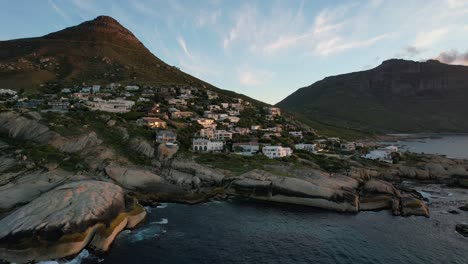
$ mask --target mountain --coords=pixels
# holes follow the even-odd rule
[[[305,120],[337,127],[347,128],[376,133],[398,132],[402,133],[431,132],[468,132],[468,66],[442,64],[436,60],[429,60],[425,62],[419,62],[397,59],[390,59],[375,68],[368,70],[328,77],[309,86],[298,90],[276,105],[299,115]]]
[[[48,92],[55,87],[60,87],[87,84],[107,84],[113,82],[124,84],[155,85],[194,85],[212,90],[216,90],[228,96],[234,96],[245,97],[229,91],[219,90],[215,87],[190,75],[183,72],[176,67],[167,64],[151,53],[132,33],[113,18],[106,16],[100,16],[92,20],[40,37],[0,41],[0,88],[19,90],[23,89],[30,93],[39,92]]]

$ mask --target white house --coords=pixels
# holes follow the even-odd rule
[[[229,107],[229,103],[221,103],[222,108],[228,108]]]
[[[316,145],[314,144],[306,144],[300,143],[302,144],[296,144],[295,147],[296,150],[304,150],[310,152],[315,152]]]
[[[205,118],[216,119],[214,120],[218,119],[218,114],[214,113],[210,111],[204,111],[204,113],[203,117]]]
[[[167,100],[167,103],[170,105],[187,105],[187,103],[185,99],[184,99],[171,98]]]
[[[387,147],[375,150],[370,151],[369,153],[362,156],[364,158],[373,160],[377,160],[383,162],[391,163],[393,162],[392,157],[392,153],[398,152],[398,147],[394,146],[387,146]]]
[[[64,88],[60,91],[63,93],[71,93],[71,89],[69,88]]]
[[[263,109],[266,113],[269,116],[273,117],[273,118],[281,115],[281,111],[280,108],[274,107],[264,107]]]
[[[139,87],[134,85],[127,85],[125,88],[125,90],[130,91],[138,91],[139,89]]]
[[[238,123],[240,120],[240,118],[235,116],[229,116],[228,118],[231,123]]]
[[[13,90],[9,89],[0,89],[0,95],[8,95],[13,96],[17,94],[17,92]]]
[[[250,129],[253,131],[256,131],[261,129],[261,126],[259,125],[252,125]]]
[[[129,112],[134,105],[136,103],[133,101],[120,99],[110,100],[103,100],[99,98],[95,98],[94,101],[87,101],[87,104],[91,110],[96,110],[108,112],[119,113],[124,113]]]
[[[354,151],[356,150],[356,146],[354,142],[345,142],[347,143],[342,143],[340,144],[340,148],[345,151]]]
[[[92,88],[92,92],[94,93],[98,93],[100,90],[101,86],[99,85],[93,85]]]
[[[214,138],[218,140],[225,140],[232,139],[232,133],[224,130],[215,130],[214,133]]]
[[[218,105],[208,105],[208,110],[213,111],[217,110],[221,110],[221,107]]]
[[[277,146],[264,146],[262,149],[262,153],[269,158],[279,158],[289,156],[293,153],[292,152],[291,148],[287,147]]]
[[[260,150],[258,142],[250,142],[246,143],[235,143],[233,144],[233,148],[234,152],[237,148],[240,148],[241,149],[243,153],[247,153],[252,154],[256,153]]]
[[[206,93],[209,100],[213,100],[218,98],[218,94],[215,92],[214,92],[207,90]]]
[[[204,138],[213,139],[214,137],[215,130],[211,128],[203,128],[205,129],[200,129],[199,133],[200,137]]]
[[[214,121],[213,119],[200,118],[196,120],[196,122],[205,128],[213,127]]]
[[[303,136],[303,135],[302,131],[289,131],[289,135],[293,136],[294,137],[302,138]]]
[[[212,141],[208,139],[194,138],[192,141],[192,150],[195,152],[218,152],[223,150],[223,142],[217,141]]]

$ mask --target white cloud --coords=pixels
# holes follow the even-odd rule
[[[179,44],[187,57],[192,58],[193,58],[192,54],[189,51],[186,44],[184,39],[180,36],[179,35],[178,39],[177,39]]]
[[[413,46],[418,47],[427,47],[442,40],[452,29],[451,27],[442,27],[444,28],[439,28],[426,32],[422,32],[417,35],[415,40]]]
[[[362,48],[370,46],[384,39],[388,38],[391,34],[383,34],[378,36],[367,39],[361,40],[357,40],[351,41],[342,39],[339,37],[335,37],[331,39],[318,43],[314,51],[319,55],[325,56],[326,55],[342,52],[346,50],[358,48]]]
[[[210,10],[201,10],[197,17],[195,19],[195,24],[196,26],[201,28],[207,26],[212,26],[216,24],[221,16],[221,9],[220,11],[219,9],[214,11]]]
[[[69,16],[58,6],[57,6],[53,0],[49,0],[49,3],[56,13],[60,15],[62,17],[67,20],[70,20]]]
[[[243,68],[238,70],[238,73],[239,83],[244,86],[257,86],[262,85],[273,77],[273,73],[265,70],[254,69],[248,68]]]

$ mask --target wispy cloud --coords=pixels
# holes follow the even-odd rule
[[[316,53],[323,56],[341,52],[351,49],[368,47],[376,43],[389,37],[391,34],[381,34],[383,35],[376,36],[368,39],[351,41],[342,39],[338,37],[333,38],[327,41],[320,42],[316,47],[315,50]]]
[[[244,86],[257,86],[265,84],[265,83],[273,77],[273,73],[269,71],[257,69],[253,69],[249,67],[244,67],[238,70],[238,75],[239,83]]]
[[[184,39],[180,36],[179,36],[177,40],[179,44],[184,52],[186,56],[193,59],[193,57],[191,53],[189,51],[186,44]]]
[[[452,29],[451,27],[447,26],[448,27],[439,28],[429,31],[420,33],[417,35],[413,45],[415,47],[421,48],[422,47],[427,47],[442,40]]]
[[[48,1],[50,5],[57,14],[58,14],[63,18],[68,21],[70,21],[70,17],[56,4],[53,0],[50,0]]]

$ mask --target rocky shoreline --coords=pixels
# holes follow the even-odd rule
[[[429,212],[428,199],[422,195],[423,189],[405,184],[409,181],[418,183],[453,186],[460,189],[468,187],[468,160],[455,160],[433,155],[420,155],[414,161],[397,164],[370,164],[348,160],[353,165],[348,169],[334,174],[310,167],[305,168],[292,165],[270,165],[260,169],[255,169],[239,175],[207,165],[197,163],[190,156],[176,155],[162,146],[151,151],[146,143],[144,148],[135,147],[154,156],[151,166],[136,165],[123,158],[101,141],[93,132],[73,137],[64,137],[39,122],[40,117],[35,114],[24,115],[0,112],[0,132],[17,141],[32,141],[55,146],[62,152],[71,154],[78,153],[87,157],[84,161],[87,169],[74,173],[62,169],[55,164],[47,164],[17,171],[13,170],[20,159],[24,163],[21,152],[3,141],[0,147],[0,252],[0,259],[11,262],[24,263],[72,256],[87,248],[97,252],[107,251],[115,238],[122,230],[134,228],[145,219],[146,212],[140,204],[149,205],[161,202],[198,203],[212,199],[233,196],[276,203],[297,204],[348,213],[367,211],[391,210],[395,216],[407,216],[440,217],[440,210],[449,210],[442,205],[434,212]],[[466,228],[462,225],[456,227],[461,234],[465,234]],[[457,223],[451,223],[453,231]]]

